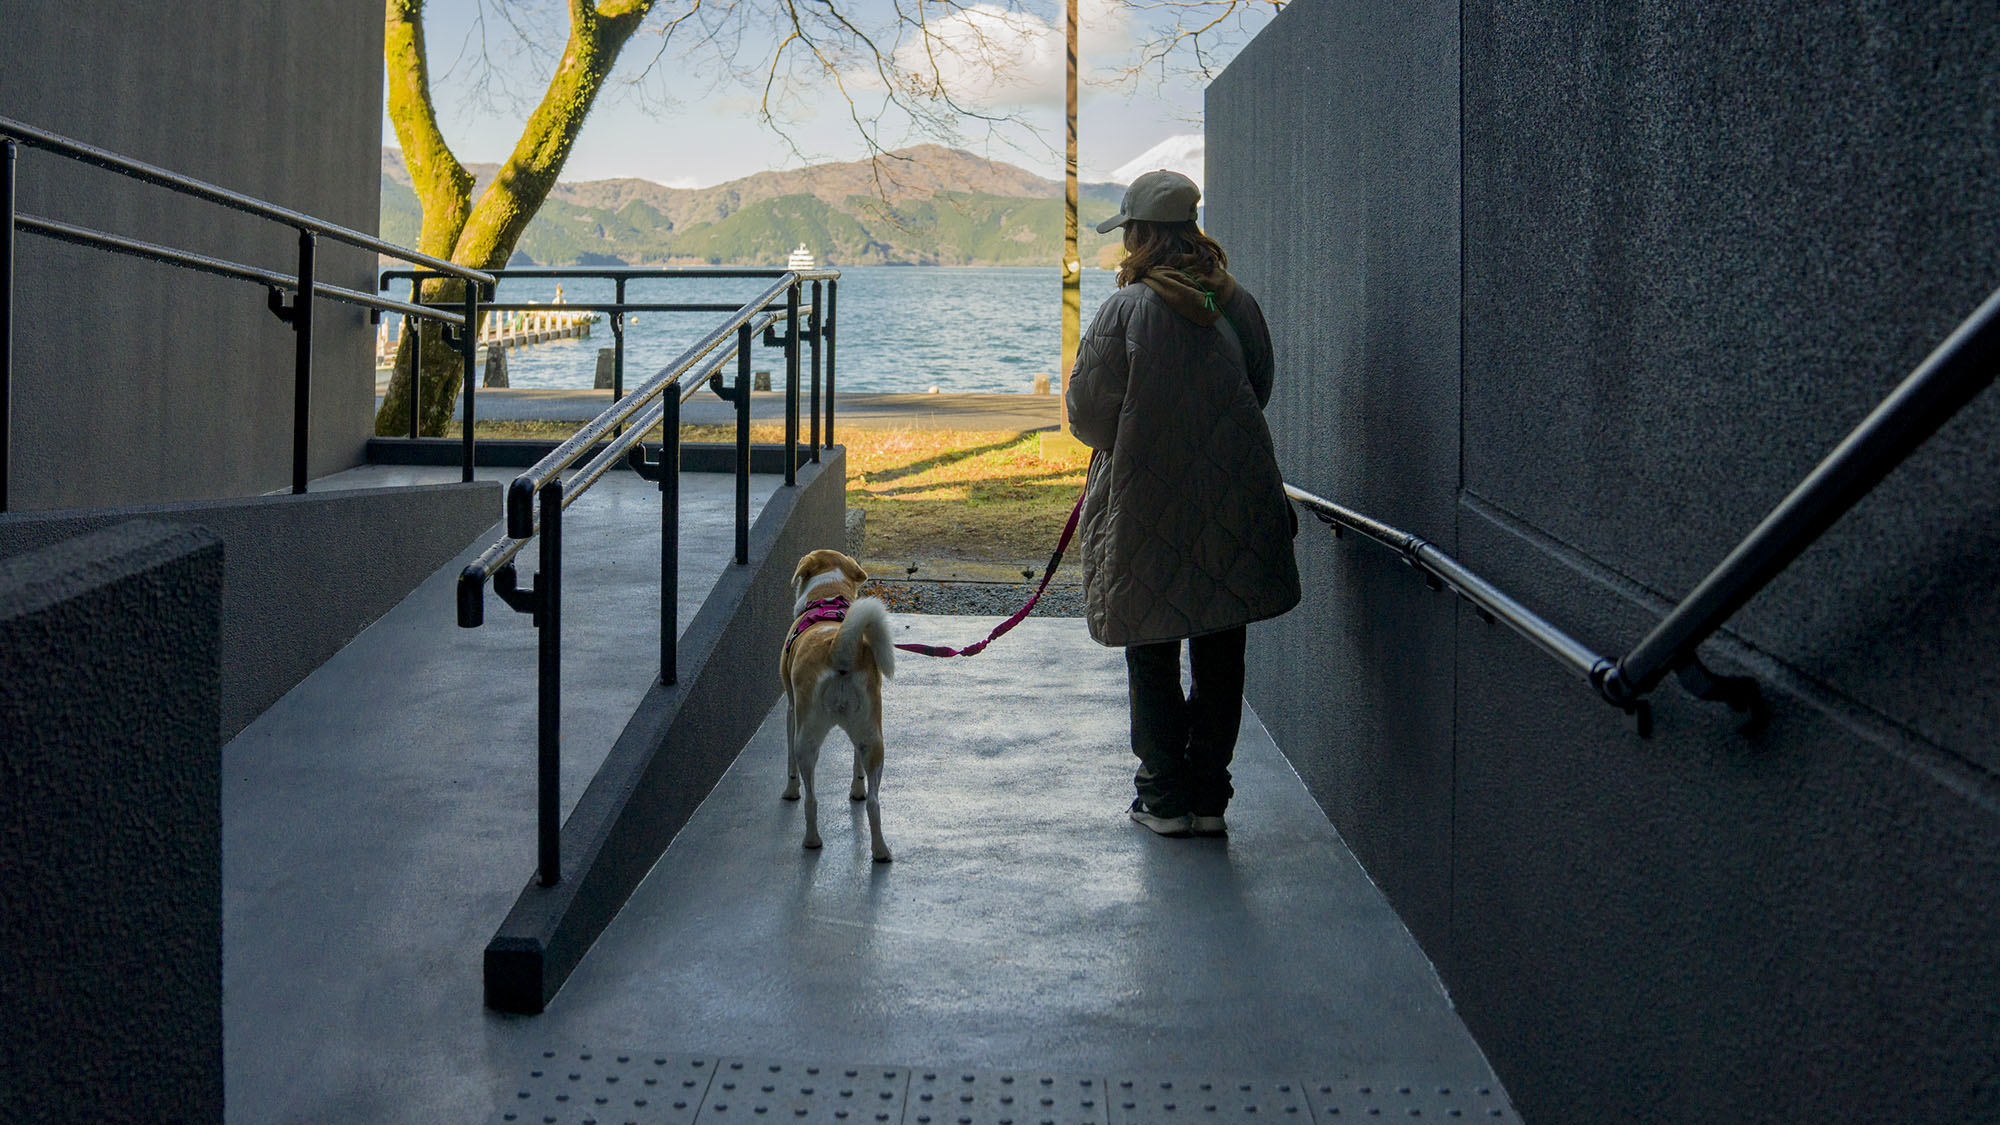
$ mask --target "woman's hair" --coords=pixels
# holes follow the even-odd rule
[[[1220,245],[1201,230],[1195,221],[1163,222],[1128,220],[1124,226],[1124,245],[1127,252],[1118,270],[1115,283],[1121,287],[1138,279],[1155,267],[1166,266],[1185,268],[1198,275],[1209,275],[1227,266],[1226,254]],[[1190,256],[1194,259],[1191,264],[1182,261]]]

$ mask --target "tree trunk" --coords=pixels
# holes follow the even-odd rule
[[[388,108],[423,210],[417,250],[474,268],[495,269],[505,265],[524,230],[547,197],[617,55],[644,18],[654,0],[570,0],[571,31],[566,49],[541,103],[533,112],[512,154],[474,204],[469,201],[473,180],[451,153],[438,128],[430,96],[421,21],[423,0],[387,0],[385,52],[388,75]],[[421,355],[419,422],[424,437],[443,434],[468,373],[457,351],[444,342],[435,322],[427,322],[415,333],[403,333],[391,382],[375,421],[375,433],[386,436],[408,434],[412,363]],[[464,295],[461,281],[432,281],[423,286],[424,300],[458,305]]]

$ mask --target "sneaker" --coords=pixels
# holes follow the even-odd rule
[[[1208,837],[1225,837],[1228,833],[1224,816],[1220,813],[1213,815],[1190,815],[1190,829],[1193,835]]]
[[[1165,816],[1160,815],[1150,808],[1141,799],[1135,799],[1129,809],[1129,815],[1131,819],[1159,835],[1173,837],[1188,835],[1190,830],[1190,819],[1187,815]]]

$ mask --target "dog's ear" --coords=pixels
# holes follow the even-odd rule
[[[867,580],[868,576],[858,563],[848,556],[842,555],[840,563],[841,569],[851,582],[858,586]]]
[[[804,582],[807,577],[807,572],[813,561],[812,555],[808,554],[800,559],[795,569],[791,582],[795,598],[802,591]]]

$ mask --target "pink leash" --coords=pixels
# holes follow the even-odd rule
[[[1035,592],[1023,607],[998,626],[985,638],[963,649],[959,649],[911,643],[896,644],[894,648],[932,657],[974,656],[985,649],[989,643],[1012,629],[1027,616],[1045,591],[1060,563],[1078,524],[1084,497],[1080,494],[1045,571],[1043,579]]]

